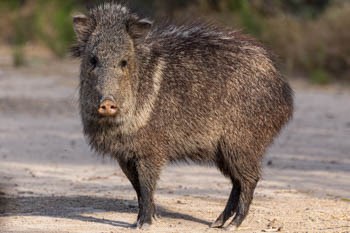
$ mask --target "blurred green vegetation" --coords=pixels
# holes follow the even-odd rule
[[[264,43],[279,56],[280,63],[287,74],[298,74],[308,77],[312,82],[324,84],[334,80],[350,80],[350,1],[346,0],[129,0],[123,0],[133,8],[145,15],[178,19],[207,18],[228,26],[240,29],[255,36]],[[74,33],[72,27],[71,18],[74,13],[84,11],[86,5],[94,4],[103,0],[0,0],[0,13],[2,17],[0,24],[0,42],[12,46],[14,65],[25,65],[26,55],[23,49],[28,43],[35,43],[48,48],[58,57],[62,58],[67,55],[68,48],[74,39]]]

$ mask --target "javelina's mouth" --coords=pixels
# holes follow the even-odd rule
[[[97,122],[101,124],[112,124],[118,126],[123,124],[123,120],[118,116],[98,116],[97,118]]]

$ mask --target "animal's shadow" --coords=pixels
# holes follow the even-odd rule
[[[116,215],[116,220],[109,220],[85,215],[87,214],[96,212],[109,211],[119,213],[135,213],[135,220],[138,209],[136,201],[130,200],[116,199],[99,197],[83,196],[75,196],[71,197],[61,196],[41,196],[37,197],[0,197],[0,216],[44,216],[60,218],[64,218],[76,220],[106,224],[118,227],[127,228],[133,227],[134,223],[129,223],[117,220],[117,214]],[[210,223],[204,220],[188,215],[189,214],[176,213],[158,205],[157,210],[160,215],[165,218],[170,218],[181,219],[209,225]]]

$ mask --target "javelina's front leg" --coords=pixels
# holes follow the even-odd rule
[[[131,183],[136,192],[137,196],[139,211],[137,219],[138,220],[140,216],[140,208],[141,210],[140,203],[140,188],[138,176],[138,172],[137,172],[135,160],[133,159],[118,158],[118,162],[122,170],[127,177]],[[135,227],[137,223],[136,221],[135,225]]]
[[[159,177],[161,167],[159,163],[150,161],[150,160],[143,159],[138,161],[136,165],[139,181],[140,192],[139,205],[140,209],[139,213],[139,217],[137,221],[137,228],[142,228],[146,225],[152,225],[152,219],[156,216],[155,210],[154,197],[154,192],[156,187],[156,183]]]

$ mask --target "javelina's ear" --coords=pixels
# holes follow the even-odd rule
[[[72,47],[71,45],[70,51],[71,55],[75,57],[81,57],[82,54],[85,48],[87,42],[93,30],[94,26],[94,25],[93,21],[88,18],[87,16],[83,15],[78,15],[73,17],[73,27],[76,35],[77,41]]]
[[[86,37],[89,32],[89,26],[88,17],[84,15],[77,15],[73,17],[73,24],[74,30],[76,34],[78,41],[82,42],[86,40]]]
[[[142,39],[146,37],[150,30],[152,26],[153,22],[147,19],[141,19],[137,16],[133,15],[135,16],[132,16],[127,25],[127,30],[130,36],[135,39]]]

